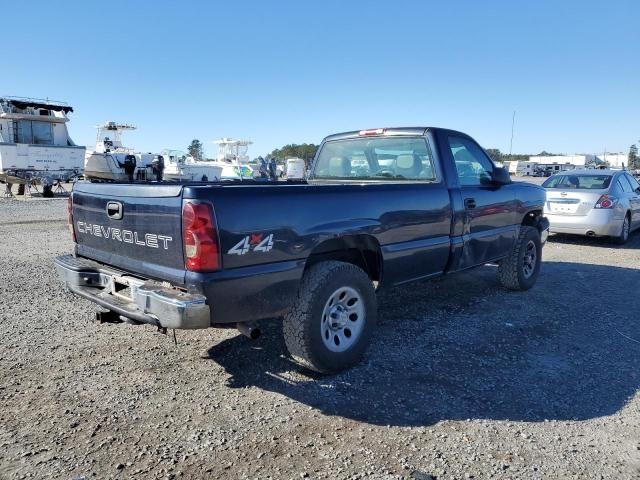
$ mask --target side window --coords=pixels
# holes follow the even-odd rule
[[[632,193],[633,189],[630,183],[627,179],[625,175],[621,175],[618,179],[618,182],[621,188],[624,193]]]
[[[640,188],[640,183],[632,176],[627,174],[626,177],[629,182],[631,185],[633,190],[637,192]]]
[[[461,186],[475,186],[487,184],[491,181],[491,175],[493,171],[493,164],[476,144],[472,141],[462,137],[451,136],[447,138],[456,167]]]

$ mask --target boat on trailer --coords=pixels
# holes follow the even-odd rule
[[[29,185],[40,184],[43,188],[43,196],[48,197],[53,196],[53,187],[56,183],[69,181],[82,174],[85,148],[74,143],[69,134],[67,126],[69,115],[74,109],[66,103],[51,100],[9,96],[0,98],[0,181],[7,183],[6,193],[11,194],[11,184]]]
[[[190,155],[178,150],[164,150],[161,155],[164,161],[163,179],[167,181],[211,181],[226,180],[249,179],[255,176],[254,169],[249,165],[248,146],[252,144],[252,141],[223,138],[214,142],[218,147],[216,159],[196,160]]]
[[[165,181],[175,181],[179,182],[190,181],[217,181],[221,179],[222,175],[223,167],[214,162],[206,160],[196,160],[191,156],[180,150],[163,150],[161,154],[164,164],[162,176]]]
[[[135,126],[130,124],[111,122],[107,122],[96,127],[98,131],[95,148],[91,151],[87,151],[85,159],[84,172],[85,178],[94,181],[108,181],[112,182],[143,181],[151,180],[156,178],[153,166],[154,157],[158,161],[157,156],[151,153],[137,153],[131,148],[124,146],[122,142],[122,132],[136,130]]]

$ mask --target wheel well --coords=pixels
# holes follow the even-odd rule
[[[537,227],[539,220],[542,215],[542,211],[540,210],[535,210],[528,212],[524,217],[522,221],[522,225]]]
[[[340,261],[353,264],[364,270],[368,275],[372,281],[380,282],[382,279],[382,256],[380,247],[378,241],[373,237],[369,235],[348,235],[327,240],[315,247],[308,258],[305,267],[305,271],[313,265],[319,262],[330,260]]]

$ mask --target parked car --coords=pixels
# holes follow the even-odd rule
[[[260,183],[250,180],[235,183],[183,184],[76,184],[69,202],[69,218],[75,246],[74,254],[56,258],[57,273],[71,291],[105,308],[100,319],[187,329],[234,326],[249,336],[257,335],[259,321],[284,316],[284,338],[292,357],[301,364],[319,372],[334,372],[354,365],[365,351],[376,322],[376,289],[456,272],[488,263],[497,263],[500,282],[509,289],[526,291],[536,283],[549,222],[543,217],[544,189],[529,183],[512,183],[507,171],[497,167],[469,135],[446,129],[417,127],[355,131],[324,138],[307,181]]]
[[[576,170],[569,173],[563,173],[555,175],[546,180],[542,185],[546,191],[545,216],[550,220],[550,232],[591,236],[611,236],[620,244],[626,243],[631,232],[640,227],[640,185],[636,179],[626,171],[618,170]]]

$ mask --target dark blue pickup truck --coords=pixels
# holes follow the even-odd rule
[[[159,183],[133,184],[76,183],[69,202],[69,223],[75,243],[75,253],[55,259],[59,276],[71,291],[103,307],[102,320],[156,325],[162,329],[188,329],[235,326],[246,335],[256,335],[259,320],[283,317],[285,341],[294,360],[319,372],[334,372],[354,365],[365,351],[376,322],[376,289],[451,273],[489,263],[498,263],[499,280],[509,289],[526,290],[533,286],[539,274],[542,248],[548,232],[548,222],[543,216],[544,190],[531,184],[512,183],[506,170],[495,165],[471,136],[452,130],[419,127],[366,130],[328,136],[322,141],[307,181],[262,183],[255,181],[184,184]]]

